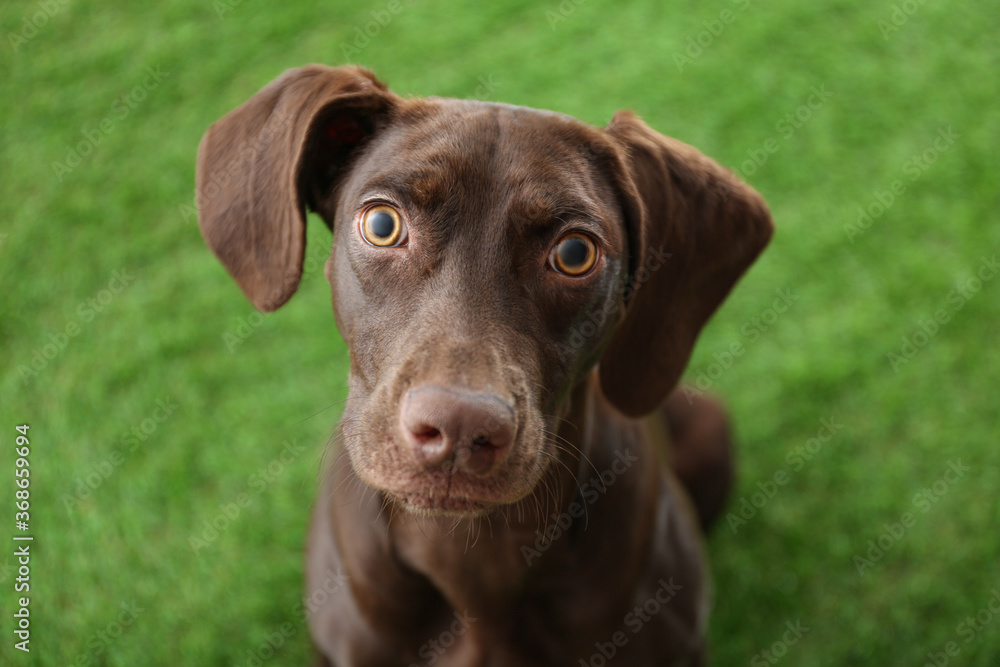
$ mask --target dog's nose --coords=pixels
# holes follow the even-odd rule
[[[404,437],[413,449],[419,461],[428,468],[441,468],[448,462],[463,470],[476,474],[486,473],[505,457],[510,448],[515,429],[513,407],[496,395],[430,385],[426,385],[410,391],[405,396],[400,415],[400,426]]]

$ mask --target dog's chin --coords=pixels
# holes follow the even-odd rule
[[[381,493],[398,508],[412,515],[425,516],[444,516],[469,518],[483,516],[517,504],[535,492],[548,468],[549,458],[538,458],[524,473],[519,470],[501,470],[495,477],[484,478],[463,472],[445,473],[441,471],[430,472],[414,467],[396,466],[391,475],[385,475],[383,469],[370,465],[354,467],[355,472],[366,485]]]
[[[393,492],[389,495],[408,512],[417,516],[436,517],[472,518],[487,514],[496,507],[498,503],[464,497],[448,496],[437,496],[428,493],[414,492]]]

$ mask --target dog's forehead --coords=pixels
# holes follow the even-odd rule
[[[470,114],[478,112],[495,113],[508,113],[521,119],[547,120],[580,125],[581,121],[565,113],[508,103],[498,102],[429,96],[424,100],[430,104],[437,105],[443,113]]]
[[[401,142],[403,147],[423,152],[432,159],[440,162],[465,159],[497,167],[508,166],[512,164],[567,167],[572,159],[590,160],[604,148],[604,137],[600,131],[570,116],[561,113],[508,104],[445,98],[428,98],[410,104],[400,112],[398,125],[404,138]]]
[[[610,215],[608,187],[599,164],[610,143],[603,132],[565,114],[507,104],[442,98],[428,98],[406,102],[365,162],[366,181],[373,187],[402,192],[420,207],[437,208],[459,199],[465,202],[523,210],[524,217],[544,217],[557,214],[561,210],[582,210],[600,218]]]

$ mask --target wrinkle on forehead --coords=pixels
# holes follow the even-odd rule
[[[435,211],[447,217],[473,213],[502,213],[514,225],[545,226],[567,216],[587,217],[599,220],[615,217],[617,211],[609,208],[609,187],[592,162],[594,145],[600,141],[597,130],[561,114],[502,104],[457,100],[435,99],[415,101],[405,107],[397,121],[402,129],[377,151],[387,168],[372,183],[405,196],[409,203],[425,211]]]

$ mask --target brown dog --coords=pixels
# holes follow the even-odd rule
[[[312,601],[309,625],[324,664],[359,667],[420,664],[513,666],[600,665],[612,657],[631,666],[704,664],[708,593],[699,519],[704,526],[720,508],[731,475],[725,418],[713,401],[674,391],[700,329],[771,238],[771,218],[759,194],[691,147],[655,132],[630,112],[620,112],[602,129],[560,114],[501,104],[435,98],[403,100],[362,68],[311,66],[287,72],[210,128],[200,147],[196,185],[202,235],[252,302],[262,311],[277,309],[295,292],[302,272],[306,208],[317,211],[336,233],[327,269],[338,327],[351,352],[350,394],[340,427],[350,465],[334,465],[326,474],[315,509],[307,549],[307,596]],[[330,573],[343,573],[347,585],[329,587]],[[674,456],[673,470],[659,461]]]

